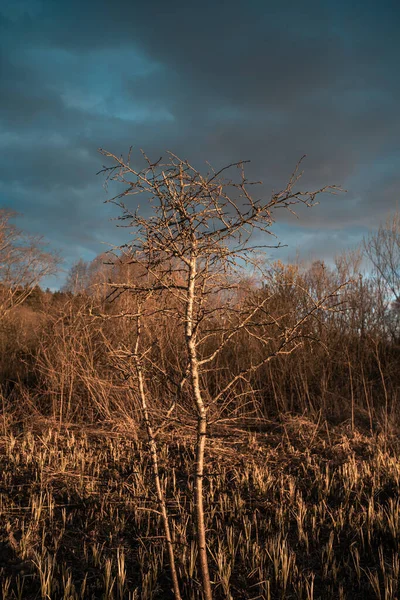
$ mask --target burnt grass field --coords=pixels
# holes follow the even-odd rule
[[[207,531],[213,594],[217,599],[373,599],[388,600],[398,598],[400,566],[399,447],[396,436],[353,431],[344,425],[333,427],[298,416],[289,416],[251,428],[210,428],[205,485]],[[145,442],[129,429],[103,430],[98,428],[62,427],[43,419],[11,431],[3,431],[0,440],[0,565],[1,598],[6,599],[173,599],[162,526],[152,483],[151,464]],[[193,440],[189,429],[178,434],[166,434],[159,442],[161,474],[171,520],[182,598],[201,599],[192,522],[193,494]]]

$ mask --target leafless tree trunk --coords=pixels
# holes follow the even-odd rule
[[[159,471],[156,435],[153,429],[147,403],[143,370],[139,347],[141,336],[141,311],[139,305],[136,320],[137,336],[133,356],[136,372],[140,402],[144,421],[147,433],[148,443],[151,457],[156,494],[162,518],[167,547],[175,600],[181,600],[181,597],[175,561],[175,556],[172,537],[169,522],[165,497],[161,484]]]
[[[204,518],[203,491],[204,465],[204,460],[207,430],[207,413],[201,391],[199,375],[199,364],[196,346],[196,337],[194,333],[194,320],[193,313],[196,290],[196,257],[192,256],[189,261],[188,284],[188,292],[186,310],[186,337],[188,352],[190,377],[195,403],[197,410],[197,429],[196,462],[194,495],[199,562],[203,587],[203,592],[205,600],[212,600],[212,595],[208,563],[206,537],[206,530]]]
[[[147,299],[137,297],[134,313],[123,313],[111,316],[106,314],[92,313],[92,316],[99,317],[103,319],[122,318],[128,318],[136,324],[136,336],[133,351],[121,344],[118,349],[113,348],[106,339],[111,358],[117,361],[118,370],[123,373],[124,377],[129,383],[129,388],[132,394],[138,396],[140,407],[140,411],[147,436],[147,442],[151,461],[158,508],[161,515],[164,531],[175,600],[181,600],[180,588],[176,566],[174,547],[168,515],[165,494],[161,482],[159,467],[157,440],[157,430],[153,424],[148,403],[143,362],[143,352],[141,348],[142,336],[142,321],[145,316],[143,312],[143,304]],[[133,378],[137,386],[132,386],[130,382]]]

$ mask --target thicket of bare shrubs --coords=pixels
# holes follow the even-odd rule
[[[340,283],[352,279],[343,292],[343,311],[326,314],[322,312],[307,324],[310,338],[292,355],[278,357],[251,376],[241,392],[246,392],[246,403],[238,393],[232,398],[220,418],[269,419],[286,412],[303,414],[337,423],[347,421],[353,426],[371,429],[390,428],[399,424],[398,398],[400,383],[399,357],[400,328],[396,306],[390,305],[373,276],[361,272],[361,262],[358,255],[338,257],[335,268],[319,262],[310,266],[275,264],[270,267],[270,277],[262,291],[246,279],[238,291],[242,302],[248,302],[252,295],[275,291],[274,304],[268,306],[278,318],[304,302],[305,291],[323,296]],[[133,347],[135,332],[129,319],[111,318],[123,312],[134,311],[134,304],[126,293],[112,302],[100,296],[98,288],[87,281],[84,288],[77,295],[69,291],[54,293],[37,290],[25,303],[4,317],[0,324],[0,376],[5,394],[17,388],[14,410],[29,414],[34,412],[53,418],[60,423],[103,421],[114,424],[128,416],[134,421],[135,407],[126,382],[110,361],[110,350],[122,342],[129,347]],[[155,406],[168,404],[174,391],[161,373],[179,365],[179,354],[184,352],[183,344],[172,323],[160,325],[158,315],[146,318],[145,332],[154,365],[147,364],[150,395]],[[243,333],[236,341],[235,359],[243,367],[250,356],[255,360],[260,350],[252,337]],[[219,357],[217,370],[208,375],[211,381],[218,377],[220,385],[231,365],[232,352],[228,346]],[[20,393],[23,388],[27,406],[21,406]],[[129,266],[117,266],[121,278]],[[99,314],[107,315],[109,319],[99,318]]]

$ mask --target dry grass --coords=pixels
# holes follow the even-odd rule
[[[398,599],[400,527],[399,495],[400,467],[397,448],[386,439],[347,434],[344,429],[326,429],[298,416],[265,425],[265,431],[219,430],[211,437],[206,485],[207,527],[215,599],[261,599],[374,598],[383,600]],[[161,523],[151,483],[151,469],[146,448],[133,437],[97,430],[57,429],[49,424],[1,437],[0,542],[2,599],[151,599],[172,597]],[[192,539],[192,484],[189,476],[193,459],[193,445],[188,433],[185,440],[165,439],[161,449],[162,480],[168,501],[184,599],[201,598],[197,575],[196,546]]]

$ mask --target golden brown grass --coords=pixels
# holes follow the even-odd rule
[[[374,598],[382,600],[398,599],[399,583],[400,508],[399,503],[400,466],[398,448],[387,439],[371,437],[337,428],[327,429],[304,418],[287,417],[276,423],[266,423],[263,430],[215,429],[210,442],[206,490],[207,528],[215,599],[317,599]],[[58,428],[49,422],[20,432],[2,434],[0,450],[1,487],[0,492],[0,575],[2,599],[151,599],[172,597],[160,517],[152,487],[151,467],[145,446],[126,433]],[[183,598],[200,599],[195,546],[192,535],[193,488],[189,475],[193,459],[193,444],[189,433],[177,439],[164,439],[161,449],[162,484],[166,490]]]

